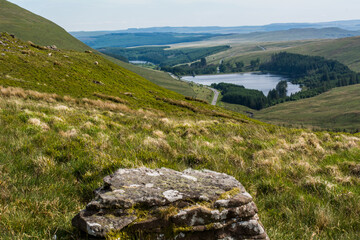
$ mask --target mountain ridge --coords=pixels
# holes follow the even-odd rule
[[[342,28],[346,30],[356,31],[360,30],[360,20],[346,20],[342,21],[335,21],[316,23],[274,23],[265,25],[255,26],[243,26],[223,27],[219,26],[183,27],[172,27],[168,26],[162,27],[136,28],[131,28],[124,30],[95,31],[71,31],[70,33],[76,37],[92,36],[108,34],[109,33],[124,33],[147,32],[163,32],[186,33],[216,33],[220,34],[239,33],[249,33],[258,31],[262,31],[266,32],[269,31],[288,30],[292,28],[314,28],[337,27]]]

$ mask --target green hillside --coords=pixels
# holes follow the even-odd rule
[[[16,36],[16,37],[26,41],[31,41],[42,46],[55,45],[60,48],[81,51],[87,50],[91,48],[75,38],[64,30],[64,29],[52,22],[46,19],[32,13],[16,5],[5,0],[0,0],[0,32],[7,32]],[[161,86],[184,95],[187,96],[205,99],[202,95],[195,92],[192,86],[184,82],[174,80],[172,77],[167,74],[162,72],[145,69],[118,61],[112,58],[107,58],[119,65],[134,72],[147,79]],[[200,91],[207,91],[207,94],[211,94],[211,91],[204,89]]]
[[[350,67],[354,71],[360,72],[360,37],[352,37],[350,38],[346,38],[334,40],[329,40],[307,44],[288,49],[287,51],[294,53],[297,53],[311,55],[322,56],[328,59],[332,59],[337,60],[342,63]]]
[[[359,177],[360,161],[360,135],[352,135],[285,128],[261,123],[236,113],[196,101],[186,100],[183,96],[162,88],[131,72],[95,54],[61,50],[56,51],[30,45],[3,34],[0,39],[8,48],[0,49],[0,217],[1,239],[88,239],[71,226],[71,219],[93,198],[93,190],[102,185],[102,178],[119,168],[130,168],[144,166],[153,168],[164,167],[180,170],[188,168],[209,169],[230,174],[240,181],[254,198],[259,210],[259,215],[271,239],[356,239],[359,235],[360,202]]]
[[[38,44],[45,46],[51,45],[55,45],[60,48],[82,51],[90,48],[78,40],[68,33],[62,28],[50,21],[32,13],[16,5],[5,0],[0,0],[0,32],[7,32],[15,35],[22,40],[31,41]]]
[[[293,102],[288,102],[267,108],[255,113],[254,117],[260,120],[277,124],[283,124],[288,126],[307,127],[312,127],[316,129],[331,129],[355,131],[360,131],[360,85],[358,85],[336,88],[329,91],[318,96]]]
[[[62,50],[49,50],[42,47],[23,42],[12,38],[6,34],[2,34],[0,39],[7,48],[3,50],[0,59],[1,63],[0,68],[0,84],[3,86],[23,87],[22,88],[51,93],[56,93],[63,96],[68,95],[72,97],[85,98],[94,98],[94,93],[98,93],[114,95],[121,95],[125,102],[131,102],[136,106],[141,104],[141,107],[158,105],[156,98],[173,97],[171,98],[183,99],[183,96],[167,90],[152,83],[136,74],[109,61],[97,54]]]
[[[278,52],[285,51],[292,53],[296,53],[315,56],[321,56],[330,59],[336,60],[348,66],[352,71],[360,72],[360,37],[351,37],[347,38],[327,40],[307,41],[295,41],[271,43],[267,42],[254,44],[236,44],[229,50],[223,53],[221,53],[208,57],[209,61],[219,61],[219,59],[225,59],[225,61],[235,62],[242,61],[247,65],[249,65],[250,61],[257,58],[260,58],[262,62],[267,61],[271,55]]]

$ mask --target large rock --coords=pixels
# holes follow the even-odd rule
[[[87,205],[86,209],[73,218],[72,225],[96,237],[104,237],[108,234],[115,236],[125,236],[120,234],[136,235],[138,239],[177,239],[205,240],[220,239],[234,240],[241,239],[269,239],[257,215],[258,210],[251,197],[236,179],[228,175],[206,170],[199,171],[190,169],[180,172],[164,168],[155,170],[144,168],[138,169],[120,169],[113,174],[104,178],[105,185],[95,191],[95,199]]]

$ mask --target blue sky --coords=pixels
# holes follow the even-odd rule
[[[360,0],[354,0],[9,0],[12,2],[53,21],[69,31],[88,30],[117,30],[135,27],[174,26],[230,26],[259,25],[284,22],[317,22],[356,19],[360,19]]]

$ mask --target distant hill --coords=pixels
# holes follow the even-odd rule
[[[333,28],[323,28],[319,29],[313,28],[299,28],[280,31],[262,32],[257,32],[245,34],[239,34],[228,36],[223,37],[219,37],[219,39],[224,39],[232,41],[240,41],[263,42],[286,41],[302,40],[315,39],[332,39],[349,37],[358,36],[360,35],[360,31],[352,31],[346,30],[339,28],[331,27]]]
[[[348,66],[354,71],[360,72],[360,37],[352,37],[348,38],[339,39],[316,42],[307,44],[300,46],[294,47],[287,50],[289,52],[310,55],[322,56],[328,59],[332,59],[337,60],[342,63]]]
[[[223,42],[239,43],[244,42],[264,42],[287,41],[301,40],[318,39],[333,39],[357,36],[360,36],[360,31],[352,31],[343,29],[336,27],[330,27],[326,28],[296,28],[278,31],[260,31],[242,34],[221,34],[199,33],[183,33],[161,32],[154,32],[118,33],[96,32],[88,33],[89,34],[95,34],[91,37],[84,32],[73,35],[86,44],[94,48],[115,47],[129,47],[155,45],[167,45],[181,43],[197,42],[202,41],[205,43],[209,41],[214,42],[218,41]]]
[[[223,27],[216,26],[200,27],[162,27],[140,28],[130,28],[126,30],[102,31],[86,31],[70,32],[76,37],[82,37],[103,35],[107,34],[116,33],[137,33],[141,32],[146,33],[162,33],[166,32],[181,33],[204,33],[225,34],[244,33],[261,32],[278,31],[287,30],[295,28],[329,28],[333,27],[340,28],[351,31],[360,31],[360,20],[347,20],[345,21],[337,21],[317,23],[277,23],[259,26],[245,26]]]
[[[261,44],[257,43],[254,43],[255,48],[250,48],[246,51],[236,51],[236,48],[232,48],[234,52],[224,52],[217,58],[225,58],[225,61],[236,62],[242,61],[249,65],[250,60],[258,58],[263,62],[268,60],[272,54],[283,51],[293,53],[297,53],[305,55],[320,56],[330,59],[336,60],[348,66],[352,71],[360,72],[360,36],[356,37],[352,37],[337,39],[330,39],[318,41],[302,42],[286,41],[275,43],[261,43],[263,50],[256,46]]]
[[[59,48],[82,51],[90,48],[72,36],[63,29],[54,23],[5,0],[0,0],[0,32],[7,32],[15,35],[21,39],[27,41],[29,40],[40,45],[55,45]]]
[[[164,45],[180,43],[189,42],[202,41],[219,35],[207,34],[201,34],[179,33],[168,33],[113,33],[102,35],[78,37],[79,40],[90,46],[94,48],[117,47],[134,47],[138,46],[159,45]]]

